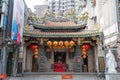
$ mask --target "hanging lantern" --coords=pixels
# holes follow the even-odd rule
[[[50,46],[48,47],[52,46],[52,42],[50,41],[48,41],[47,44],[47,46]]]
[[[88,50],[92,47],[88,44],[85,45],[86,50]]]
[[[59,41],[59,46],[62,47],[63,45],[63,41]]]
[[[38,49],[35,49],[36,52],[38,52]]]
[[[68,47],[69,46],[69,42],[67,41],[64,42],[65,47]]]
[[[86,55],[86,52],[82,52],[83,55]]]
[[[86,47],[87,46],[83,45],[82,48],[85,49]]]
[[[38,54],[38,52],[34,52],[34,54]]]
[[[84,60],[87,56],[85,55],[83,55]]]
[[[46,52],[50,53],[48,52],[51,52],[50,48],[48,48],[47,47]]]
[[[75,45],[74,41],[70,41],[70,45],[71,47]]]
[[[34,58],[38,58],[38,55],[34,55]]]
[[[36,45],[34,45],[34,48],[37,49],[39,47]]]
[[[58,42],[56,41],[53,42],[55,48],[56,47],[58,46]]]
[[[35,49],[34,45],[30,45],[30,49],[34,50]]]
[[[85,52],[86,50],[87,49],[83,48],[82,51]]]

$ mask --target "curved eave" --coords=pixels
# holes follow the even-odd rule
[[[46,33],[44,32],[38,33],[24,32],[23,36],[24,34],[24,36],[33,37],[44,37],[44,38],[48,37],[46,38],[50,37],[48,38],[53,37],[59,38],[62,37],[89,37],[102,35],[102,32],[98,32],[84,33],[80,33],[82,32],[76,33]]]
[[[35,24],[30,24],[34,26],[33,27],[37,28],[35,29],[48,30],[71,30],[84,29],[86,26],[86,24],[79,25],[73,26],[48,26]]]

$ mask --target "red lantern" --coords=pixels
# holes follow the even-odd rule
[[[47,44],[49,47],[52,46],[52,42],[50,41],[48,41]]]
[[[84,60],[87,56],[85,55],[83,55]]]
[[[36,52],[38,52],[38,49],[35,49]]]
[[[85,45],[86,50],[88,50],[92,47],[88,44]]]
[[[55,48],[56,47],[58,46],[58,42],[56,41],[53,42]]]
[[[37,49],[39,47],[36,45],[34,45],[34,48]]]
[[[69,46],[69,42],[67,41],[65,41],[64,44],[67,48]]]
[[[86,52],[82,52],[83,55],[86,55]]]
[[[39,52],[35,52],[33,53],[37,55],[38,53]]]
[[[71,47],[75,45],[74,41],[70,41],[70,45]]]
[[[38,55],[34,55],[34,58],[38,58]]]
[[[82,51],[85,52],[86,50],[87,49],[83,48]]]
[[[63,47],[61,46],[63,46],[63,41],[59,41],[59,46]]]
[[[35,49],[34,45],[30,45],[30,49],[34,50]]]
[[[84,44],[82,47],[84,50],[86,48]]]

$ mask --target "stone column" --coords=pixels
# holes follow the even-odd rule
[[[16,46],[15,52],[14,65],[13,71],[13,75],[14,77],[17,76],[18,65],[19,53],[20,46],[16,45],[15,48]]]
[[[76,51],[74,59],[75,68],[75,72],[82,72],[82,68],[83,60],[80,53],[80,48],[77,44],[76,49],[75,53]]]
[[[45,52],[44,45],[41,45],[39,55],[40,53],[39,58],[39,62],[38,60],[39,68],[39,72],[45,72],[46,70],[46,65],[47,59],[45,55]]]
[[[70,64],[69,61],[70,63],[69,54],[67,50],[66,53],[66,70],[68,73],[70,66],[69,68]]]
[[[51,60],[49,62],[50,67],[49,65],[49,67],[51,72],[54,72],[54,52],[53,48],[49,48],[51,49],[51,51],[50,55],[51,53],[50,57],[51,55]]]
[[[22,46],[24,47],[23,50],[23,73],[26,69],[26,45]]]
[[[51,54],[52,64],[54,64],[54,50],[52,48],[51,52],[52,51],[51,53],[52,55]]]

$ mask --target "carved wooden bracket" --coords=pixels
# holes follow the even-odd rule
[[[78,44],[78,45],[82,45],[82,43],[84,39],[85,38],[78,38],[78,42],[77,40]]]

